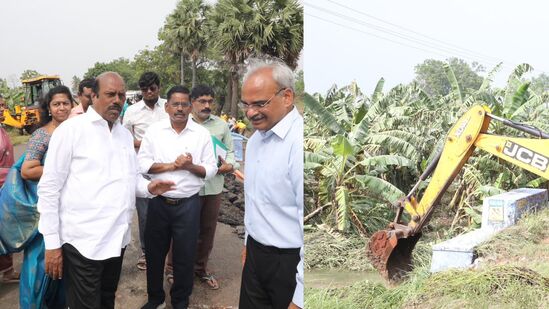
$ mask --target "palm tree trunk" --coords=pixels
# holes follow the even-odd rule
[[[238,74],[236,71],[232,71],[231,74],[232,83],[231,102],[231,114],[233,117],[238,118],[238,86],[239,88]]]
[[[180,67],[181,85],[185,85],[184,76],[185,78],[184,71],[184,65],[185,61],[184,57],[184,53],[185,52],[181,51],[180,62]]]
[[[192,60],[192,87],[195,87],[196,83],[196,71],[197,61],[194,57]]]
[[[225,98],[225,102],[222,109],[225,114],[230,114],[232,95],[232,82],[231,73],[229,72],[227,80],[227,94]]]

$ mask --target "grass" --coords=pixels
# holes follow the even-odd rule
[[[506,265],[510,264],[522,267],[527,267],[545,276],[549,277],[549,208],[536,214],[529,215],[521,219],[520,223],[505,230],[498,234],[490,241],[480,246],[477,251],[482,260],[492,264],[501,265]]]
[[[305,233],[304,240],[306,244],[305,257],[305,269],[309,270],[314,269],[334,269],[341,268],[354,271],[366,271],[373,270],[373,267],[365,257],[365,252],[366,244],[365,240],[357,236],[349,235],[344,235],[334,231],[325,225],[320,225],[312,231]]]
[[[414,251],[414,269],[406,280],[397,286],[389,286],[364,280],[343,288],[317,289],[305,288],[305,308],[314,308],[435,308],[546,308],[549,301],[549,209],[525,217],[515,226],[500,233],[490,241],[478,248],[480,259],[479,268],[459,271],[458,270],[429,274],[431,246],[427,237],[421,240]],[[310,249],[307,243],[306,251]]]
[[[21,135],[19,131],[19,129],[15,128],[8,127],[6,130],[13,146],[27,143],[30,138],[30,135],[25,134]]]

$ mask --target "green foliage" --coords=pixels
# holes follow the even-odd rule
[[[430,59],[426,60],[421,64],[416,65],[415,70],[416,76],[415,80],[430,96],[444,96],[449,94],[455,85],[455,81],[447,78],[447,72],[445,69],[445,65],[451,67],[457,80],[459,80],[461,89],[462,92],[468,89],[478,89],[481,84],[483,79],[477,74],[483,71],[482,67],[475,63],[470,65],[458,58],[450,58],[446,62]]]
[[[164,95],[173,85],[178,85],[180,77],[179,70],[179,62],[177,57],[173,56],[165,44],[161,44],[150,51],[146,49],[139,51],[135,56],[132,64],[135,70],[135,77],[137,81],[142,74],[148,71],[156,72],[159,76],[161,85],[161,91]]]
[[[296,67],[298,58],[303,46],[303,7],[295,0],[272,1],[268,0],[219,0],[213,7],[202,0],[180,0],[157,34],[162,44],[152,49],[144,49],[138,52],[132,60],[121,58],[104,63],[98,62],[85,73],[84,78],[96,76],[106,71],[117,71],[124,78],[128,89],[137,89],[137,82],[141,74],[147,71],[153,71],[160,75],[163,94],[172,86],[180,84],[194,85],[199,83],[211,86],[215,90],[220,110],[225,102],[230,103],[225,106],[236,117],[239,111],[237,107],[240,71],[245,59],[250,56],[271,55],[282,59],[292,67]],[[302,109],[303,81],[300,85],[298,79],[296,103]],[[192,74],[185,74],[186,69],[190,66]]]
[[[266,54],[280,58],[293,68],[297,65],[297,59],[303,46],[303,10],[297,1],[293,0],[270,1],[266,0],[219,0],[211,17],[212,27],[217,30],[213,34],[212,38],[218,49],[230,64],[241,64],[248,56]]]
[[[13,112],[14,112],[15,105],[22,104],[24,97],[24,92],[23,87],[19,86],[20,87],[10,88],[7,82],[5,79],[0,79],[0,94],[3,98],[8,108]]]
[[[272,1],[268,0],[220,0],[216,4],[212,13],[208,18],[210,25],[210,34],[209,41],[214,42],[214,46],[223,56],[225,66],[228,70],[228,105],[225,109],[237,117],[238,111],[237,105],[239,84],[239,74],[241,66],[248,57],[268,55],[283,59],[289,66],[296,68],[297,60],[303,46],[303,8],[296,0],[289,0]]]
[[[132,65],[129,59],[123,58],[119,58],[109,62],[96,62],[93,67],[88,69],[88,71],[84,74],[84,78],[95,78],[102,73],[110,71],[116,72],[120,74],[123,78],[126,83],[127,89],[137,89],[138,87],[137,80],[138,82],[138,77],[135,69]]]
[[[207,36],[210,31],[206,26],[207,17],[211,8],[201,0],[180,0],[175,9],[166,19],[164,26],[159,32],[158,36],[164,43],[172,53],[174,55],[179,55],[180,59],[181,84],[185,84],[184,73],[183,67],[186,59],[190,59],[192,63],[192,87],[196,84],[196,76],[197,62],[203,55],[207,47]]]
[[[73,94],[78,94],[78,88],[81,81],[81,79],[77,76],[73,76],[71,80],[71,90]]]
[[[531,85],[530,87],[534,92],[542,94],[546,92],[549,92],[549,75],[544,73],[543,73],[535,77],[534,76],[531,80]]]
[[[355,231],[366,235],[386,225],[393,216],[390,206],[410,190],[433,157],[442,147],[448,130],[462,114],[475,104],[487,105],[492,110],[492,114],[538,127],[544,130],[548,127],[549,111],[546,107],[547,98],[531,89],[530,82],[523,80],[523,75],[532,69],[528,64],[521,64],[510,74],[507,86],[502,89],[491,89],[490,82],[499,65],[489,72],[484,80],[462,73],[472,69],[462,61],[455,59],[446,64],[441,63],[440,70],[448,84],[445,95],[430,95],[420,87],[419,83],[397,86],[383,94],[383,78],[379,81],[371,96],[364,95],[355,83],[338,89],[334,85],[326,94],[304,95],[305,110],[304,146],[305,152],[306,214],[328,205],[315,220],[347,232],[349,225]],[[485,196],[522,186],[541,187],[548,182],[489,154],[477,151],[458,174],[443,203],[448,206],[443,210],[454,217],[451,226],[452,234],[480,225],[480,211],[478,206]],[[496,134],[511,136],[522,136],[523,134],[492,120],[490,131]],[[424,63],[432,69],[439,64],[429,60]],[[419,198],[429,180],[419,187]],[[469,86],[463,87],[463,77]]]
[[[42,75],[42,74],[34,70],[32,70],[28,69],[22,72],[20,79],[23,80],[30,79]]]

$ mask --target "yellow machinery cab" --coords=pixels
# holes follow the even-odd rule
[[[34,78],[23,80],[22,81],[24,88],[24,97],[21,103],[14,106],[14,110],[4,109],[4,123],[5,125],[21,129],[25,129],[28,133],[32,133],[40,125],[40,112],[39,103],[48,91],[53,88],[62,84],[59,76],[53,75],[42,75]]]

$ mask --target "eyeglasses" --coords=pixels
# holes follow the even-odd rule
[[[214,103],[214,99],[208,99],[210,100],[203,99],[199,99],[195,101],[203,105],[207,104],[206,103],[210,104],[210,105]]]
[[[241,100],[238,104],[241,109],[245,111],[249,109],[260,109],[264,107],[270,103],[274,97],[278,95],[281,91],[288,89],[286,88],[281,88],[267,100],[263,101],[257,101],[253,103],[247,103]]]
[[[180,106],[183,108],[186,108],[191,106],[191,102],[172,102],[168,104],[173,108],[176,108]]]
[[[158,86],[154,85],[152,85],[148,87],[140,87],[140,91],[141,89],[142,93],[145,93],[149,91],[154,92],[158,90],[159,89]]]

